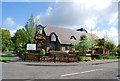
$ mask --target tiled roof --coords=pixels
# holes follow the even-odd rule
[[[61,27],[51,26],[53,25],[47,25],[44,30],[45,30],[46,35],[49,36],[50,36],[50,35],[53,31],[58,37],[58,41],[59,39],[60,44],[73,44],[81,42],[80,41],[80,37],[81,35],[85,35],[89,38],[90,37],[90,33],[86,33],[84,32],[74,30]],[[71,36],[74,36],[76,39],[77,40],[71,39]]]

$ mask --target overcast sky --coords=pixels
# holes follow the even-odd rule
[[[71,2],[59,2],[59,0],[57,0],[53,2],[32,2],[29,0],[25,0],[28,2],[21,2],[23,3],[17,2],[2,2],[2,28],[10,30],[12,37],[16,31],[17,30],[23,28],[24,28],[25,23],[28,19],[30,17],[31,13],[33,13],[35,17],[35,19],[39,19],[39,23],[43,25],[53,25],[61,27],[64,27],[76,30],[76,29],[80,28],[84,28],[90,33],[91,27],[93,31],[91,32],[93,33],[99,37],[101,38],[105,36],[107,34],[111,41],[117,45],[118,45],[118,2],[113,2],[113,0],[71,0]]]

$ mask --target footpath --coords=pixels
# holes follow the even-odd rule
[[[80,62],[79,61],[79,65],[96,65],[100,64],[111,63],[120,61],[120,59],[106,59],[102,60],[95,60],[84,62],[86,61]]]
[[[24,64],[31,66],[77,66],[77,65],[81,66],[92,65],[96,65],[108,63],[118,62],[118,59],[110,59],[108,60],[95,60],[84,62],[86,61],[79,62],[75,63],[77,62],[71,63],[56,63],[50,62],[52,63],[42,62],[24,62]],[[23,63],[23,62],[22,61],[22,63]]]

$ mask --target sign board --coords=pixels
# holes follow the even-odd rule
[[[36,50],[36,44],[27,44],[27,50]]]

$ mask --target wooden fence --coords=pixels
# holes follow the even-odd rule
[[[31,61],[44,62],[55,62],[53,63],[60,62],[68,62],[66,63],[73,62],[77,62],[78,60],[77,55],[72,55],[68,54],[62,55],[56,55],[54,54],[48,55],[34,54],[24,54],[23,56],[23,60],[26,61]]]

